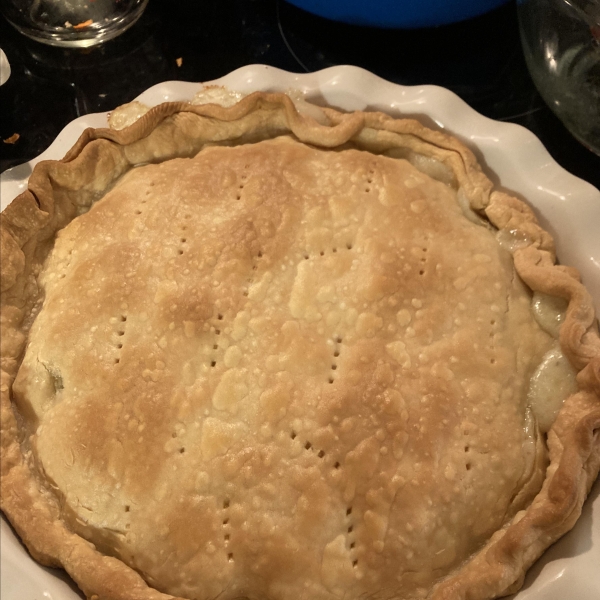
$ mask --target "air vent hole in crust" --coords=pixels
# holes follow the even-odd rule
[[[328,249],[323,249],[314,254],[313,256],[318,256],[323,257],[329,254],[329,253],[336,254],[338,253],[339,248],[338,246],[334,246]],[[303,260],[308,260],[311,258],[311,254],[307,251],[303,251],[301,255]],[[350,241],[345,244],[346,249],[350,250],[353,248],[353,244]]]
[[[352,562],[352,566],[356,568],[358,561],[355,554],[356,542],[354,530],[353,515],[353,508],[350,504],[346,509],[345,513],[347,526],[347,543],[350,550],[350,557]]]
[[[496,333],[496,319],[492,318],[490,321],[490,331],[489,335],[490,343],[490,350],[492,355],[489,362],[493,366],[496,362],[496,347],[495,343]]]
[[[336,335],[333,339],[334,348],[333,349],[333,358],[336,359],[340,356],[340,352],[341,350],[340,345],[342,342],[342,336]],[[330,367],[331,371],[336,372],[338,368],[337,362],[334,360]],[[335,380],[332,372],[328,379],[328,384],[333,384]]]
[[[307,451],[317,451],[316,456],[320,459],[324,459],[326,455],[325,450],[321,449],[317,450],[313,445],[311,441],[308,440],[304,442],[304,449]],[[290,439],[294,440],[298,437],[296,432],[292,430],[290,434]],[[335,464],[339,466],[339,463],[335,463]],[[335,469],[339,467],[334,466]]]
[[[373,177],[375,172],[374,169],[370,169],[367,176],[366,181],[365,192],[368,193],[371,191],[371,185],[373,182]]]
[[[116,341],[113,337],[113,343],[117,354],[114,356],[113,363],[116,365],[121,362],[122,354],[122,350],[124,346],[124,337],[126,333],[126,324],[128,318],[126,314],[121,314],[117,317],[114,317],[110,320],[114,328],[116,325],[116,332],[113,328],[113,335],[116,335]]]
[[[421,249],[422,253],[423,253],[420,259],[421,267],[419,271],[419,275],[421,276],[425,275],[427,271],[426,267],[428,259],[427,258],[428,247],[426,246],[422,246]],[[423,243],[427,243],[428,240],[427,240]]]
[[[231,536],[231,529],[229,513],[230,503],[230,498],[225,498],[223,502],[222,528],[223,530],[223,541],[224,547],[227,552],[228,561],[233,563],[233,553],[230,548]]]
[[[187,229],[187,225],[183,222],[179,227],[181,233],[180,234],[178,244],[178,249],[177,251],[179,256],[183,255],[188,249],[188,239],[185,233]]]

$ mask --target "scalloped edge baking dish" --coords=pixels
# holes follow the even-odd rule
[[[206,85],[218,85],[244,93],[255,91],[300,91],[306,99],[319,104],[325,103],[344,110],[379,110],[394,116],[410,116],[433,128],[443,129],[459,138],[475,152],[487,174],[497,186],[525,199],[532,205],[542,225],[555,236],[558,257],[565,263],[578,268],[600,311],[600,191],[588,183],[568,173],[554,161],[537,138],[522,126],[492,120],[478,114],[452,92],[437,86],[402,86],[388,82],[363,69],[350,66],[334,67],[313,73],[295,74],[264,65],[251,65],[239,69],[215,81],[200,83],[173,81],[160,83],[142,93],[136,100],[151,106],[167,101],[189,100]],[[522,590],[512,598],[516,600],[562,600],[566,597],[588,600],[600,598],[600,485],[597,481],[574,529],[548,550],[529,572]],[[1,579],[0,596],[5,600],[76,599],[82,598],[64,574],[42,567],[31,559],[3,518],[1,526]],[[61,158],[87,127],[103,127],[107,125],[107,113],[85,115],[69,123],[46,151],[28,163],[8,170],[0,176],[2,209],[26,187],[28,177],[34,165],[41,160]]]

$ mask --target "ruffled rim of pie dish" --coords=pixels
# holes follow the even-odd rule
[[[567,312],[560,331],[560,346],[577,372],[579,391],[567,399],[547,436],[550,464],[541,490],[528,507],[515,515],[487,544],[432,589],[429,600],[483,600],[515,592],[521,587],[526,571],[548,546],[573,527],[600,468],[600,339],[591,298],[574,268],[556,265],[553,240],[538,224],[533,212],[523,201],[494,189],[470,150],[450,135],[426,128],[414,119],[394,119],[380,112],[341,113],[329,108],[322,109],[330,124],[322,125],[309,116],[299,113],[287,95],[255,92],[228,109],[214,104],[167,103],[154,107],[125,130],[87,129],[62,160],[40,162],[34,169],[27,189],[6,208],[0,220],[0,247],[2,261],[0,308],[2,341],[0,390],[1,442],[1,507],[35,559],[45,565],[64,568],[89,598],[96,600],[152,600],[174,598],[150,588],[138,573],[118,559],[98,553],[93,544],[69,530],[61,520],[57,501],[38,479],[31,465],[31,455],[11,402],[11,387],[24,352],[27,332],[43,301],[35,279],[58,231],[102,196],[123,173],[137,164],[194,155],[206,144],[244,143],[291,134],[304,143],[324,148],[340,148],[349,143],[370,151],[399,150],[409,157],[416,153],[436,159],[451,170],[454,187],[462,190],[474,212],[521,241],[513,251],[515,270],[531,289],[568,300]]]

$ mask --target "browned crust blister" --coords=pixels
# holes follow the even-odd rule
[[[323,109],[331,124],[326,127],[299,113],[286,95],[254,93],[229,109],[214,105],[195,106],[185,103],[166,103],[154,108],[125,130],[87,129],[62,161],[44,161],[35,168],[27,189],[3,212],[0,227],[2,257],[1,300],[2,349],[1,398],[2,424],[1,488],[2,509],[35,558],[45,565],[64,567],[90,599],[137,600],[172,598],[148,587],[141,577],[118,559],[101,555],[93,545],[68,529],[61,519],[57,500],[40,485],[32,467],[26,440],[11,404],[11,387],[23,355],[28,330],[43,301],[36,279],[58,231],[91,206],[127,170],[140,163],[164,161],[177,156],[194,156],[205,144],[251,142],[291,133],[302,142],[324,148],[336,148],[348,143],[382,152],[397,148],[433,157],[451,169],[457,186],[463,190],[473,210],[485,215],[496,228],[520,235],[526,242],[513,252],[517,273],[532,289],[564,298],[570,302],[560,336],[561,348],[578,372],[579,391],[567,400],[548,436],[550,462],[544,485],[532,504],[492,537],[488,544],[457,571],[436,586],[429,595],[432,600],[457,599],[482,600],[515,591],[522,583],[525,571],[550,545],[574,525],[600,466],[600,345],[592,301],[574,269],[556,265],[551,236],[540,228],[531,209],[518,199],[495,191],[471,152],[452,136],[426,128],[414,120],[397,120],[380,113],[343,114],[331,109]]]

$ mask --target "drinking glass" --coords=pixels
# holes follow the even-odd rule
[[[600,0],[517,0],[522,43],[527,64],[535,85],[546,102],[576,138],[600,156]]]
[[[0,8],[7,20],[18,30],[25,35],[37,41],[57,46],[70,47],[88,47],[116,37],[134,24],[141,15],[149,0],[0,0]]]

